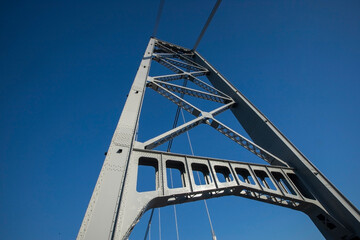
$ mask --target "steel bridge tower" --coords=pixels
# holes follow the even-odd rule
[[[206,199],[231,195],[252,199],[301,211],[307,214],[326,239],[360,239],[360,212],[255,106],[196,51],[176,45],[151,37],[139,67],[114,134],[84,218],[77,238],[78,240],[127,239],[133,228],[145,211],[154,208]],[[201,124],[208,125],[265,161],[265,165],[185,155],[168,152],[155,151],[154,148]],[[146,87],[150,88],[194,116],[194,119],[144,142],[136,141],[139,120]],[[155,191],[139,192],[136,189],[139,165],[152,166],[156,172],[156,187]],[[252,140],[247,139],[218,120],[216,116],[225,111],[231,111]],[[203,111],[184,99],[184,94],[222,104],[221,106],[209,112]],[[168,168],[180,170],[182,181],[182,188],[170,188],[167,184],[167,172]],[[175,73],[170,75],[148,76],[152,61],[159,63]],[[200,90],[174,84],[173,81],[181,79],[196,84]],[[206,184],[197,185],[192,172],[197,170],[203,174]],[[227,181],[220,181],[217,177],[218,172],[223,175]],[[206,76],[211,85],[201,80],[200,76]],[[276,187],[271,189],[270,184]]]

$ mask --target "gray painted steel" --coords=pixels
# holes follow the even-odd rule
[[[151,37],[132,86],[115,132],[78,235],[77,239],[127,239],[135,225],[144,212],[152,208],[230,195],[239,196],[289,208],[306,213],[327,239],[360,239],[360,213],[291,142],[247,99],[201,56],[197,52],[153,38]],[[153,149],[201,124],[207,124],[271,165],[252,164],[241,162],[155,151]],[[144,142],[135,141],[142,103],[146,86],[154,90],[196,118],[188,122]],[[156,186],[154,191],[140,192],[136,190],[138,170],[139,165],[154,166],[156,173]],[[254,142],[247,139],[215,118],[229,108]],[[183,99],[184,94],[219,103],[224,105],[207,113]],[[182,188],[168,188],[167,183],[167,168],[175,168],[181,172]],[[149,71],[152,59],[176,74],[149,77]],[[185,79],[199,86],[203,91],[177,85],[169,82],[179,79]],[[204,176],[205,184],[196,184],[192,171],[201,171]],[[197,77],[206,75],[213,87]],[[217,176],[218,172],[224,176],[225,181],[220,181]]]

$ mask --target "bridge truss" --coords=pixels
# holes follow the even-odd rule
[[[131,231],[145,211],[154,208],[212,198],[233,195],[256,200],[297,210],[307,214],[326,239],[360,239],[360,212],[341,193],[257,108],[196,51],[184,48],[155,38],[151,38],[145,52],[118,123],[78,235],[77,239],[127,239]],[[268,164],[255,164],[157,151],[153,149],[200,125],[205,124],[216,130],[266,162]],[[194,116],[194,119],[144,142],[136,141],[139,120],[146,87],[152,89],[176,105]],[[156,186],[154,191],[140,192],[136,190],[139,166],[152,166],[156,173]],[[252,140],[246,138],[220,121],[215,117],[225,111],[231,111]],[[221,104],[221,106],[209,111],[204,111],[184,99],[186,95]],[[168,186],[167,169],[176,169],[181,173],[182,187],[172,188]],[[171,70],[174,74],[155,76],[149,76],[150,65],[154,61]],[[182,79],[197,85],[198,89],[190,88],[184,85],[178,85],[173,82]],[[204,179],[204,184],[197,183],[193,171],[199,171]],[[201,76],[206,76],[211,85],[200,79]],[[222,175],[225,181],[218,178],[218,174]]]

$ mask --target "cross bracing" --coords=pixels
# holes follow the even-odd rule
[[[128,97],[108,151],[107,155],[77,239],[126,239],[137,222],[144,212],[152,208],[230,195],[240,196],[301,211],[307,214],[324,236],[328,239],[359,239],[360,213],[286,137],[244,96],[197,52],[151,37]],[[157,147],[202,124],[221,133],[251,153],[265,161],[269,165],[257,164],[164,152],[153,150]],[[195,118],[148,140],[141,142],[135,140],[142,105],[146,88],[153,90],[182,109],[194,116]],[[156,186],[153,191],[139,192],[136,189],[138,173],[138,166],[152,166],[156,172]],[[252,140],[243,136],[215,118],[224,111],[231,111]],[[166,168],[176,168],[182,173],[182,188],[170,188],[167,184]],[[171,70],[175,74],[149,76],[149,71],[152,60]],[[209,111],[205,111],[189,100],[185,96],[221,105]],[[204,177],[204,184],[197,184],[193,172],[200,171]],[[192,82],[197,88],[175,84],[180,80]],[[205,75],[210,84],[198,78]],[[225,182],[218,178],[218,172],[224,176]]]

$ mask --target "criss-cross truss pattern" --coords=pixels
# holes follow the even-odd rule
[[[142,147],[146,149],[152,149],[203,123],[207,124],[237,143],[252,153],[269,163],[284,166],[288,166],[285,162],[254,143],[216,119],[215,116],[231,108],[236,103],[233,99],[224,93],[203,81],[198,77],[207,74],[209,70],[190,59],[193,54],[191,51],[185,51],[163,42],[158,41],[155,45],[154,52],[152,58],[159,63],[175,73],[171,75],[164,75],[152,77],[148,75],[147,83],[147,87],[151,88],[184,110],[195,116],[197,118],[174,129],[168,131],[145,142]],[[209,112],[206,112],[191,104],[182,97],[175,94],[179,92],[182,96],[186,95],[198,98],[223,104],[222,106]],[[204,90],[202,91],[174,84],[169,82],[181,79],[186,81],[190,81],[199,87]]]
[[[197,52],[152,37],[147,47],[129,94],[113,137],[78,235],[77,240],[87,239],[127,239],[136,224],[145,211],[154,208],[211,198],[234,195],[285,207],[303,212],[308,215],[326,239],[360,240],[360,213],[304,155],[242,94]],[[157,147],[200,125],[205,124],[219,132],[266,162],[266,164],[257,164],[164,152],[153,150]],[[162,96],[193,116],[189,121],[143,142],[136,141],[140,114],[146,88],[154,90]],[[150,191],[137,191],[139,172],[139,166],[152,167],[155,171],[154,179],[155,188]],[[231,111],[251,139],[246,138],[220,121],[215,117],[225,111]],[[167,184],[170,177],[166,174],[169,169],[179,170],[181,177],[181,187],[173,188]],[[174,73],[166,75],[149,76],[151,62],[157,62]],[[184,97],[189,95],[192,100],[197,98],[217,106],[209,111],[205,111],[191,102]],[[197,182],[193,172],[201,172],[204,178],[204,182]],[[177,85],[178,80],[182,80],[184,85]],[[202,80],[205,76],[209,83]],[[219,173],[223,178],[219,178]]]

